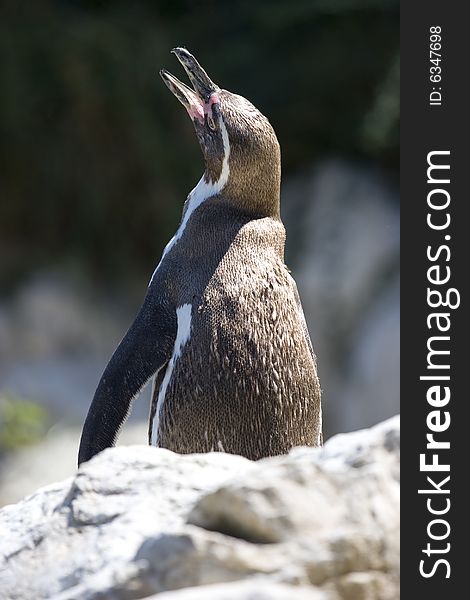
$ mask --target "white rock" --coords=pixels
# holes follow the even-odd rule
[[[159,593],[162,600],[204,598],[222,600],[304,599],[309,600],[339,599],[390,600],[398,597],[398,474],[399,420],[394,418],[374,428],[333,438],[323,449],[296,448],[290,455],[254,462],[220,452],[202,455],[182,455],[146,446],[108,449],[83,466],[73,478],[41,489],[23,501],[0,510],[0,533],[2,556],[0,562],[0,589],[8,600],[83,600],[144,598]]]
[[[324,593],[309,587],[300,586],[296,587],[282,584],[277,584],[254,578],[252,580],[214,585],[193,587],[182,590],[164,593],[149,597],[147,600],[327,600],[328,596]]]

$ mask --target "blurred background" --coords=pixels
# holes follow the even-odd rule
[[[162,0],[148,1],[64,0],[0,1],[0,505],[15,501],[39,486],[74,473],[80,431],[101,372],[138,309],[165,244],[177,228],[184,199],[202,174],[203,161],[189,118],[158,77],[158,70],[164,66],[184,80],[184,72],[169,50],[176,45],[188,46],[218,85],[247,97],[271,120],[281,144],[283,167],[282,212],[287,231],[286,261],[298,283],[318,361],[323,394],[325,436],[371,425],[399,411],[399,204],[398,200],[399,128],[399,0],[204,1]],[[146,442],[149,389],[136,402],[120,443]]]

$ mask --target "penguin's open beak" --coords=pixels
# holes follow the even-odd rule
[[[184,68],[192,84],[194,89],[192,89],[164,69],[160,70],[160,75],[167,86],[186,109],[192,118],[196,118],[202,122],[204,119],[204,107],[209,102],[211,95],[219,90],[218,86],[214,84],[207,74],[194,57],[186,49],[177,47],[172,50]]]

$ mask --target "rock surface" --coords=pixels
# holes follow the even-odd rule
[[[250,581],[232,582],[228,584],[215,584],[207,586],[200,586],[188,588],[182,590],[153,595],[145,600],[263,600],[328,600],[328,595],[317,590],[311,587],[288,585],[259,580],[253,577]]]
[[[335,436],[321,449],[297,448],[287,456],[271,458],[254,463],[240,457],[219,453],[200,455],[178,455],[165,450],[141,446],[109,449],[81,467],[74,477],[41,489],[19,503],[0,510],[0,587],[2,600],[23,600],[51,598],[58,600],[136,599],[154,597],[163,600],[297,600],[394,600],[398,599],[399,447],[399,419],[395,417],[368,430]]]

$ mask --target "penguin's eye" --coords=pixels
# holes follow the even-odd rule
[[[216,127],[216,125],[212,115],[208,114],[207,115],[207,122],[211,130],[215,131]]]

